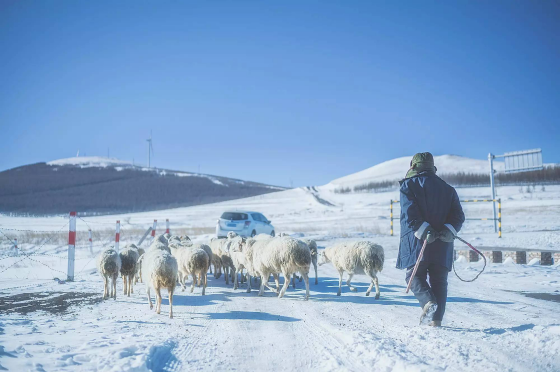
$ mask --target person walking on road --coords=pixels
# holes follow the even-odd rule
[[[428,324],[432,326],[440,326],[445,312],[447,298],[448,274],[452,269],[454,251],[453,242],[465,219],[464,214],[456,190],[436,175],[437,170],[431,152],[417,153],[411,160],[410,167],[404,179],[400,181],[401,229],[399,251],[397,262],[397,268],[406,270],[406,283],[409,281],[425,239],[427,244],[424,254],[411,285],[412,291],[422,307],[421,324]]]

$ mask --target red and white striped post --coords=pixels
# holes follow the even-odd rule
[[[169,219],[166,219],[166,233],[169,234],[170,234],[170,226]]]
[[[114,247],[118,254],[119,250],[120,234],[120,220],[117,220],[116,223],[116,228],[115,243],[115,247]]]
[[[157,224],[157,220],[154,220],[151,234],[152,237],[155,238]]]
[[[93,250],[92,237],[92,233],[91,229],[88,230],[89,236],[89,246],[90,254],[93,255]]]
[[[70,212],[69,221],[69,228],[68,251],[68,264],[67,277],[67,281],[73,281],[74,279],[75,250],[76,236],[76,212]]]

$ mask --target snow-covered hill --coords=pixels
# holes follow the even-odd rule
[[[405,156],[384,162],[359,172],[336,179],[329,183],[338,187],[351,187],[368,183],[368,182],[391,181],[402,179],[405,175],[410,166],[410,161],[413,156]],[[489,174],[489,164],[488,160],[475,159],[454,155],[443,155],[433,157],[439,174],[445,174],[461,172],[480,174]],[[504,170],[504,163],[496,160],[494,164],[494,169],[499,172]]]
[[[47,165],[55,166],[59,166],[70,165],[79,166],[83,168],[94,167],[106,167],[113,166],[111,167],[133,166],[132,162],[122,160],[114,158],[99,157],[95,156],[96,157],[74,157],[56,160],[48,162],[47,161]]]
[[[77,157],[42,163],[32,164],[0,172],[0,212],[9,212],[39,214],[54,214],[65,213],[70,210],[94,213],[117,213],[159,209],[212,203],[264,194],[285,189],[285,188],[232,178],[188,172],[138,166],[130,162],[112,158],[94,157]]]

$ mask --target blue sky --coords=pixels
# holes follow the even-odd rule
[[[321,184],[390,159],[428,150],[437,155],[448,153],[483,159],[490,152],[496,153],[542,147],[544,162],[560,162],[560,2],[549,1],[504,1],[266,1],[157,2],[153,1],[0,1],[0,122],[3,140],[0,149],[0,169],[74,156],[79,149],[81,154],[106,156],[108,147],[112,157],[146,163],[146,140],[153,129],[155,153],[154,165],[166,168],[208,173],[288,186]]]

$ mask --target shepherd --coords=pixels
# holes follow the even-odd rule
[[[399,252],[397,262],[397,269],[406,269],[406,282],[408,283],[424,242],[427,244],[422,258],[411,284],[411,289],[419,302],[422,309],[420,324],[426,324],[437,327],[441,325],[447,302],[448,273],[452,270],[454,251],[453,244],[454,238],[460,230],[465,219],[464,214],[456,190],[436,175],[437,170],[431,152],[417,153],[411,160],[410,167],[404,179],[400,181],[401,229]]]

